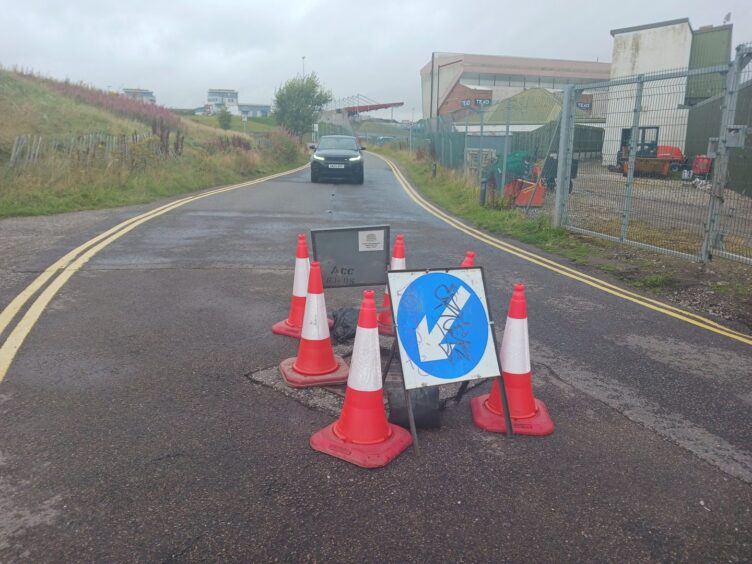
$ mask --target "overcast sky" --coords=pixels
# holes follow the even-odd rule
[[[726,13],[732,12],[734,45],[752,40],[752,11],[749,0],[662,0],[537,2],[489,0],[443,2],[436,0],[325,1],[301,0],[268,1],[108,0],[10,0],[4,2],[0,19],[0,64],[6,67],[22,66],[56,78],[84,82],[103,88],[143,87],[154,91],[159,104],[175,107],[197,107],[205,102],[207,88],[236,88],[243,103],[271,103],[275,91],[285,80],[301,72],[304,55],[306,72],[315,71],[337,98],[360,93],[378,101],[404,101],[406,107],[394,117],[420,117],[419,69],[437,51],[610,61],[612,39],[608,30],[689,16],[693,27],[721,23]]]

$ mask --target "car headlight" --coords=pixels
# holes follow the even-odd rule
[[[313,159],[320,161],[324,161],[325,159],[324,157],[314,154],[313,157]]]
[[[359,161],[363,158],[362,157],[361,155],[357,155],[357,156],[349,158],[349,161],[353,162],[358,161]]]

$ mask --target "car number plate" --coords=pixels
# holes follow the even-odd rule
[[[329,163],[328,168],[333,169],[344,169],[346,165],[342,164],[330,164]]]

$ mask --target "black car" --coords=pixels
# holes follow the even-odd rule
[[[362,184],[364,180],[364,172],[362,150],[355,137],[338,135],[322,136],[317,145],[310,147],[315,149],[311,159],[311,182],[318,182],[322,179],[340,179],[349,180],[357,184]]]

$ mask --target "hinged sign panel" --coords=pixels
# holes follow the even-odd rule
[[[474,379],[495,377],[501,374],[485,291],[482,268],[460,268],[456,269],[387,272],[405,385],[406,389],[438,385]]]
[[[323,284],[325,288],[360,286],[376,286],[386,284],[386,275],[390,260],[390,235],[389,226],[383,225],[315,230],[311,231],[314,260],[320,261]]]

